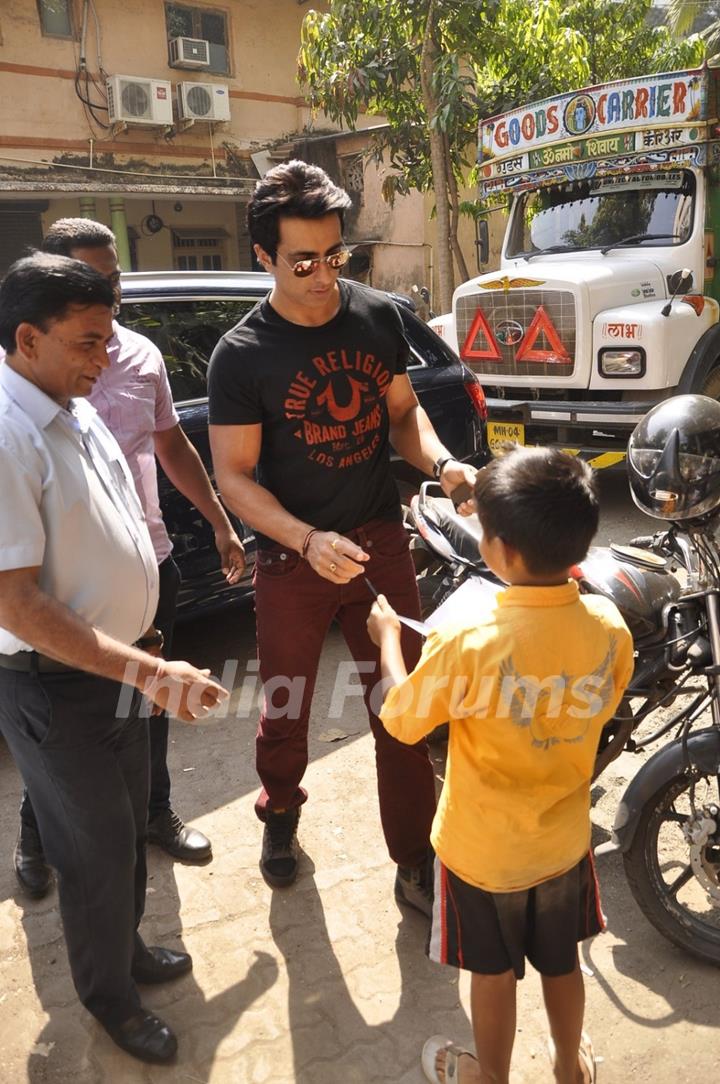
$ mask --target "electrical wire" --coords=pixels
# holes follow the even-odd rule
[[[88,124],[93,137],[101,141],[103,135],[97,131],[94,125],[106,132],[112,130],[108,120],[98,116],[98,111],[108,113],[107,97],[105,89],[88,69],[86,47],[88,11],[92,8],[96,31],[96,49],[98,65],[101,75],[105,74],[102,68],[100,33],[99,22],[93,0],[84,0],[80,42],[78,51],[73,44],[76,68],[74,82],[75,93],[82,104]],[[91,81],[94,90],[101,99],[100,103],[91,99]]]
[[[67,163],[52,162],[45,159],[26,159],[0,154],[0,161],[38,166],[40,164],[59,169],[78,170],[84,172],[90,171],[114,175],[131,176],[140,177],[150,181],[156,181],[174,180],[228,182],[237,185],[237,182],[251,179],[226,176],[220,176],[214,177],[210,174],[205,175],[201,174],[181,175],[150,173],[138,171],[92,166],[84,166]]]

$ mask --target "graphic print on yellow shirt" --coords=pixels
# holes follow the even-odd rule
[[[598,596],[580,596],[575,582],[555,587],[510,587],[498,595],[491,608],[475,624],[444,626],[429,636],[417,667],[404,683],[390,690],[380,715],[387,730],[401,741],[413,743],[442,722],[451,721],[445,782],[433,826],[432,843],[442,862],[466,882],[493,892],[517,891],[554,877],[574,866],[588,850],[590,839],[590,784],[601,728],[613,715],[633,670],[632,638],[614,604]]]
[[[516,667],[511,656],[500,664],[497,702],[492,710],[494,715],[509,717],[516,726],[528,728],[532,746],[547,748],[561,742],[573,743],[583,741],[593,722],[593,717],[612,701],[614,686],[613,679],[617,649],[614,639],[610,641],[607,652],[598,667],[587,675],[579,677],[563,672],[551,676],[543,682],[521,673]],[[568,691],[574,703],[566,704]]]

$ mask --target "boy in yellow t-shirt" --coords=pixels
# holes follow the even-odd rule
[[[529,960],[541,974],[551,1034],[550,1045],[556,1084],[578,1084],[596,1079],[592,1049],[582,1029],[585,996],[576,943],[604,928],[590,848],[590,785],[601,729],[615,712],[633,670],[632,638],[614,604],[598,596],[581,596],[569,570],[584,557],[598,526],[598,497],[592,471],[585,463],[557,450],[516,448],[478,473],[474,495],[483,536],[479,549],[489,568],[508,585],[487,613],[430,633],[416,669],[408,676],[402,659],[398,618],[382,595],[374,605],[368,623],[370,636],[380,648],[383,677],[389,687],[380,716],[388,732],[403,742],[415,743],[440,723],[451,720],[446,779],[430,837],[436,852],[434,909],[428,953],[433,960],[472,971],[471,1004],[477,1059],[438,1036],[427,1042],[422,1065],[431,1082],[507,1082],[516,1026],[516,984]]]

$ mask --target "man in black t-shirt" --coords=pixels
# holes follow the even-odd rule
[[[475,478],[475,470],[455,461],[441,443],[416,398],[406,371],[408,349],[395,305],[381,293],[338,277],[349,256],[342,237],[343,215],[351,200],[320,168],[297,161],[275,167],[258,184],[248,209],[249,230],[259,262],[276,277],[271,294],[218,342],[209,370],[210,437],[217,482],[227,506],[255,529],[257,539],[256,594],[258,649],[265,699],[257,736],[257,768],[263,785],[255,810],[265,824],[261,868],[267,882],[276,887],[292,884],[297,874],[297,823],[307,792],[300,786],[307,764],[307,729],[320,652],[330,623],[337,618],[358,668],[375,741],[381,821],[391,858],[397,863],[396,898],[430,915],[432,892],[429,834],[435,806],[433,774],[425,743],[407,747],[389,736],[376,715],[382,698],[372,694],[380,678],[378,652],[368,637],[366,623],[372,598],[366,577],[401,614],[419,617],[419,603],[397,488],[390,470],[390,443],[409,463],[438,478],[446,493]],[[405,628],[402,647],[408,667],[419,659],[420,637]]]

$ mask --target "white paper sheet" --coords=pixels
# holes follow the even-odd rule
[[[428,631],[449,622],[475,621],[490,610],[498,593],[504,589],[504,585],[500,585],[480,577],[473,577],[466,580],[428,617],[424,623]]]

